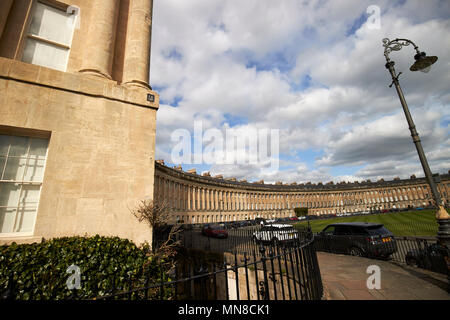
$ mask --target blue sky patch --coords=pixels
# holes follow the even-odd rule
[[[348,37],[354,34],[366,21],[368,16],[367,17],[367,13],[363,12],[355,21],[354,19],[352,26],[347,30],[346,35]]]

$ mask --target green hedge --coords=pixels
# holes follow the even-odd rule
[[[72,274],[66,272],[68,267],[72,265],[79,266],[81,273],[81,287],[77,292],[77,296],[87,299],[107,294],[112,288],[127,289],[130,276],[136,288],[137,284],[143,285],[148,276],[152,281],[159,282],[162,276],[164,281],[168,281],[167,273],[160,270],[159,264],[154,257],[149,254],[148,244],[139,248],[131,241],[115,237],[102,237],[97,235],[93,237],[71,237],[57,238],[39,243],[18,245],[14,243],[8,246],[0,246],[0,293],[5,292],[11,274],[13,274],[15,289],[15,299],[68,299],[73,294],[73,290],[68,289],[66,283]]]
[[[297,207],[293,209],[295,210],[294,211],[297,217],[303,216],[307,216],[308,214],[308,208],[304,207]]]

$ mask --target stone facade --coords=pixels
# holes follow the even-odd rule
[[[30,22],[38,0],[1,0],[0,5],[0,135],[38,137],[49,139],[43,180],[41,186],[34,228],[30,233],[0,234],[0,243],[39,241],[42,237],[47,238],[77,235],[96,235],[117,236],[130,239],[138,243],[151,242],[151,233],[147,225],[138,222],[130,212],[140,200],[152,198],[153,194],[156,114],[159,104],[159,95],[149,87],[149,73],[152,9],[152,0],[104,0],[38,1],[56,10],[70,10],[69,5],[78,7],[78,25],[74,29],[65,71],[23,62],[24,47],[29,35]]]
[[[172,168],[165,166],[163,161],[159,160],[155,162],[155,179],[154,198],[172,208],[174,222],[195,223],[230,221],[253,219],[257,217],[274,218],[294,216],[294,207],[301,207],[308,208],[308,213],[314,215],[369,211],[386,209],[430,206],[432,201],[430,189],[425,178],[397,179],[390,181],[344,183],[310,184],[284,184],[280,183],[272,184],[265,184],[261,181],[255,183],[212,177],[208,174],[199,175],[192,169],[187,172],[182,171],[180,167]],[[450,203],[450,174],[441,175],[438,188],[445,203]]]

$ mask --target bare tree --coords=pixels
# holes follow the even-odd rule
[[[176,249],[180,244],[180,240],[176,240],[179,234],[182,230],[180,226],[172,223],[172,211],[165,200],[162,202],[153,200],[141,200],[137,208],[130,212],[137,218],[139,222],[146,222],[152,230],[154,240],[155,238],[155,233],[160,232],[165,229],[170,228],[167,239],[164,239],[161,243],[157,243],[153,240],[152,249],[153,253],[161,257],[173,257],[176,253]]]
[[[166,225],[170,223],[170,209],[165,201],[161,202],[148,199],[149,200],[141,200],[136,209],[131,212],[140,222],[144,221],[146,223],[152,228],[157,228]]]

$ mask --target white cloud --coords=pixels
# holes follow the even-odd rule
[[[227,126],[280,129],[280,153],[290,157],[291,166],[285,166],[277,173],[265,171],[264,166],[212,166],[215,173],[234,173],[242,178],[293,181],[304,178],[313,181],[365,178],[386,175],[393,171],[378,164],[386,164],[406,177],[421,170],[395,88],[388,87],[391,81],[385,63],[381,38],[403,37],[413,39],[423,51],[440,58],[429,74],[411,73],[408,69],[415,51],[411,46],[391,54],[398,72],[402,72],[400,81],[433,170],[448,171],[450,146],[448,141],[450,64],[448,55],[450,24],[448,3],[444,1],[410,1],[394,4],[388,1],[375,1],[381,9],[381,30],[368,29],[364,24],[354,30],[354,34],[347,34],[373,1],[314,1],[304,2],[287,0],[278,2],[193,0],[188,2],[167,0],[154,3],[151,81],[153,86],[157,87],[163,101],[157,116],[157,157],[167,158],[173,145],[169,137],[175,129],[184,128],[192,132],[194,120],[203,120],[204,129],[216,128],[223,132]],[[364,166],[348,175],[331,174],[330,167]],[[317,160],[302,160],[302,154],[315,150],[323,155]],[[301,84],[307,75],[310,79],[308,85]],[[179,101],[176,108],[170,106]]]

